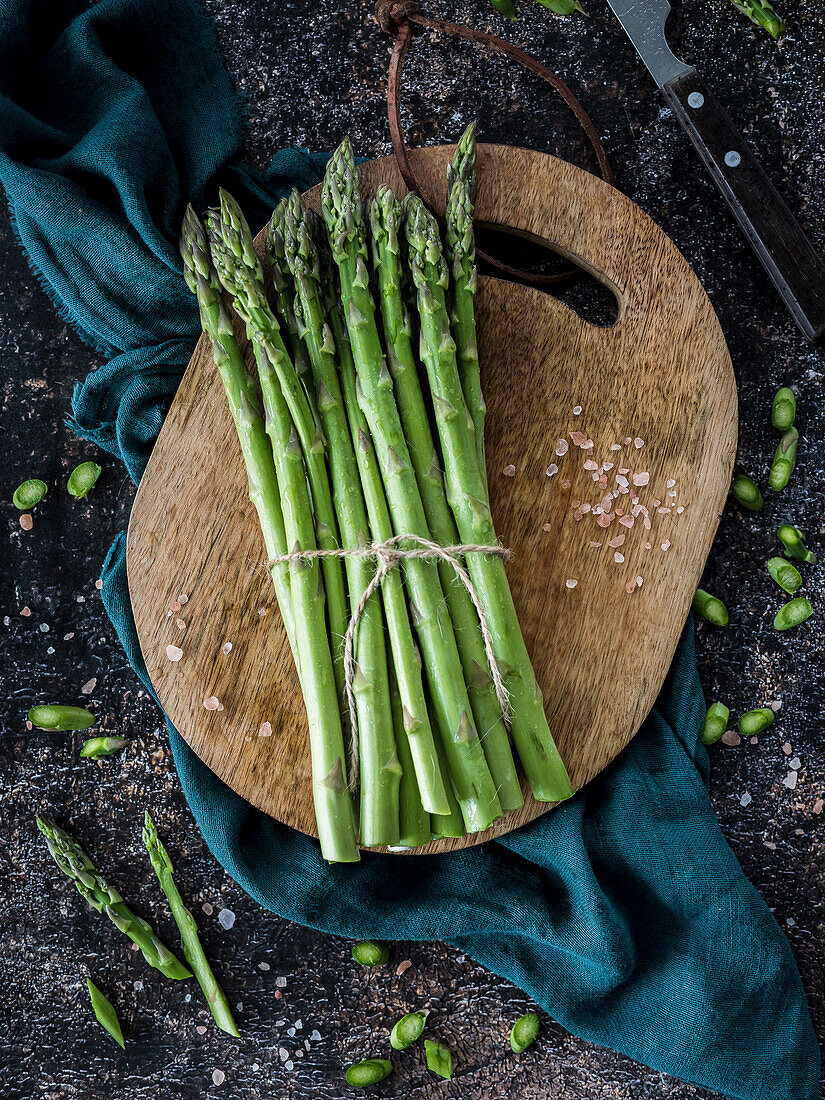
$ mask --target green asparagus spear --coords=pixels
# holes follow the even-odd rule
[[[388,366],[393,378],[396,401],[430,532],[434,540],[443,545],[456,545],[460,540],[445,492],[411,342],[411,322],[401,294],[402,269],[399,237],[402,221],[402,205],[388,186],[380,186],[370,208],[373,266],[377,279]],[[454,572],[448,563],[440,563],[439,570],[455,633],[476,727],[480,732],[486,759],[497,788],[502,809],[506,811],[523,805],[523,798],[506,730],[488,666],[476,610],[465,586],[457,582]],[[468,294],[470,316],[473,309],[472,295]],[[484,405],[479,386],[477,398]],[[474,321],[472,341],[474,347]]]
[[[783,433],[773,459],[769,474],[769,485],[775,491],[779,491],[787,485],[796,463],[796,456],[799,433],[795,427],[791,427]]]
[[[90,728],[96,722],[96,717],[85,708],[55,704],[33,706],[29,711],[27,717],[34,727],[45,730],[60,731],[81,731]]]
[[[772,407],[772,425],[782,432],[794,426],[796,403],[794,392],[788,387],[781,387],[775,395]]]
[[[285,252],[284,237],[285,230],[284,223],[287,201],[283,198],[274,209],[268,228],[266,242],[266,252],[276,298],[277,311],[284,323],[283,330],[286,335],[286,341],[295,369],[306,385],[309,379],[310,364],[306,348],[301,338],[295,308],[294,287],[290,278]]]
[[[294,616],[299,672],[308,717],[314,803],[322,854],[331,862],[355,862],[360,858],[356,844],[352,805],[347,783],[347,770],[342,726],[331,653],[324,612],[324,586],[317,558],[290,562],[290,589]],[[272,442],[288,544],[292,552],[316,549],[315,529],[306,469],[299,439],[272,363],[264,346],[258,343],[255,352],[266,412],[267,428]]]
[[[345,314],[360,388],[361,406],[372,433],[396,533],[428,536],[429,531],[394,396],[391,376],[385,363],[376,322],[367,264],[366,234],[351,146],[347,138],[333,155],[327,169],[322,194],[323,213],[330,234],[333,256],[339,269]],[[415,627],[420,641],[440,731],[446,749],[453,783],[468,830],[475,832],[490,826],[502,811],[472,717],[453,627],[446,611],[437,565],[428,559],[406,559],[404,567]]]
[[[221,283],[231,296],[236,310],[245,324],[250,341],[265,352],[268,379],[270,370],[285,401],[303,451],[314,507],[317,545],[322,549],[339,549],[339,544],[336,520],[325,459],[325,442],[284,343],[279,324],[266,299],[262,266],[255,252],[251,231],[237,204],[226,191],[221,191],[221,210],[211,212],[208,219],[212,255]],[[341,649],[349,618],[341,559],[334,557],[322,558],[322,567],[338,694],[343,695],[344,674]]]
[[[778,537],[784,548],[786,555],[796,560],[800,560],[808,564],[815,564],[817,559],[815,553],[807,549],[802,532],[795,526],[788,524],[782,524],[777,531]]]
[[[99,913],[105,913],[118,929],[132,940],[140,949],[146,961],[171,979],[181,980],[192,976],[190,970],[180,962],[160,940],[147,922],[133,913],[124,903],[122,897],[103,877],[86,854],[67,833],[48,818],[37,817],[37,825],[45,837],[50,853],[60,869],[73,881],[82,897]]]
[[[370,528],[336,365],[335,343],[322,298],[320,267],[305,208],[299,192],[293,191],[282,217],[284,259],[295,286],[295,318],[308,355],[317,408],[329,446],[329,459],[334,501],[343,548],[362,549],[370,540]],[[399,841],[399,791],[401,768],[396,750],[389,693],[389,682],[381,601],[377,598],[368,601],[359,620],[356,644],[357,671],[354,682],[359,738],[360,764],[360,840],[365,846],[396,845]],[[373,576],[375,565],[370,559],[350,557],[345,562],[351,607],[356,607]]]
[[[462,542],[494,546],[497,542],[486,485],[477,460],[470,419],[460,381],[446,307],[447,272],[437,222],[419,197],[410,193],[405,201],[407,210],[405,225],[413,279],[418,291],[418,312],[420,323],[420,355],[427,371],[444,462],[448,497]],[[512,737],[535,798],[541,801],[555,801],[572,796],[573,789],[549,730],[541,695],[521,632],[503,562],[499,556],[470,553],[467,558],[468,570],[486,611],[493,644],[512,702]]]
[[[399,834],[398,845],[407,848],[416,848],[426,844],[432,839],[432,832],[429,813],[424,809],[416,775],[409,742],[404,723],[404,710],[394,672],[390,677],[390,701],[398,755],[402,770],[399,793]]]
[[[180,240],[180,248],[187,285],[198,301],[202,327],[210,341],[215,364],[221,376],[247,471],[250,499],[256,509],[268,559],[272,559],[286,554],[287,542],[271,445],[267,436],[256,381],[248,369],[235,335],[230,316],[224,301],[218,276],[211,259],[204,228],[190,205],[184,217]],[[270,572],[287,634],[294,656],[296,652],[290,594],[288,565],[272,566]]]
[[[101,1025],[124,1050],[125,1044],[120,1023],[113,1005],[91,979],[87,977],[86,981],[95,1017]]]
[[[785,31],[785,25],[783,21],[777,14],[769,0],[732,0],[736,8],[756,25],[766,30],[774,39],[778,39]]]
[[[414,640],[400,572],[392,569],[383,580],[382,592],[390,645],[402,709],[403,731],[415,769],[415,776],[424,809],[438,815],[449,811],[452,792],[444,777],[448,774],[439,757],[429,717],[422,677],[420,654]],[[333,333],[346,412],[354,445],[372,533],[377,542],[385,542],[394,534],[379,467],[366,420],[358,404],[356,372],[337,287],[337,273],[334,268],[325,229],[319,222],[315,236],[321,256],[328,319]],[[404,750],[399,743],[398,748],[403,767]],[[396,725],[399,741],[402,730]]]
[[[168,900],[171,911],[180,933],[184,956],[205,995],[208,1005],[218,1027],[234,1037],[239,1036],[227,999],[220,987],[205,954],[199,938],[197,926],[193,915],[185,905],[173,878],[174,869],[167,850],[158,835],[155,825],[147,809],[145,814],[142,838],[161,887]]]

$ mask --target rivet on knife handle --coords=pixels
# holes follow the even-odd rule
[[[690,139],[800,329],[809,340],[815,341],[825,333],[825,265],[725,111],[696,70],[689,71],[662,85],[662,90],[681,125]]]

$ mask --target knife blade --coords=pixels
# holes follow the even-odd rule
[[[665,27],[671,9],[667,0],[608,0],[609,4],[671,108],[801,331],[812,343],[825,333],[825,265],[728,115],[697,70],[676,56],[668,44]]]

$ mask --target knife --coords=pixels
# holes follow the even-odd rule
[[[607,0],[692,143],[749,242],[803,334],[813,343],[825,333],[825,266],[726,112],[695,68],[678,59],[667,44],[665,26],[671,8],[667,0]]]

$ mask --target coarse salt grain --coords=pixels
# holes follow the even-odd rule
[[[670,549],[671,544],[670,540],[664,540],[661,545],[661,549],[666,552]]]
[[[23,617],[30,617],[32,613],[30,608],[28,606],[24,606],[20,611],[20,615]]]
[[[622,533],[618,534],[608,541],[608,546],[615,549],[623,545],[626,536]]]
[[[578,406],[574,406],[573,411],[574,415],[580,415],[582,411],[582,406],[580,405],[576,405]]]
[[[576,447],[583,447],[588,441],[586,434],[579,431],[570,431],[570,438]]]
[[[565,439],[559,438],[556,443],[555,450],[556,455],[561,457],[567,453],[569,449],[569,445]]]
[[[97,683],[97,679],[93,677],[86,682],[81,688],[81,693],[85,695],[91,695],[95,688]]]
[[[638,575],[635,579],[635,582],[638,588],[642,587],[643,583],[643,577]]]
[[[644,440],[639,437],[636,437],[633,442],[636,449],[640,449],[644,444]]]
[[[63,640],[65,641],[69,641],[73,639],[75,635],[75,633],[73,632],[69,632],[63,636]]]
[[[184,620],[180,618],[176,618],[176,626],[178,630],[183,630],[186,628],[186,624]]]
[[[542,531],[550,533],[553,529],[553,525],[550,523],[545,523],[542,527]]]
[[[29,514],[24,514],[19,517],[19,526],[25,531],[30,531],[33,527],[33,517]]]
[[[510,477],[514,476],[516,472],[516,468],[513,464],[509,464],[503,468],[503,472],[505,476]]]
[[[182,605],[187,603],[189,599],[188,595],[184,593],[177,598]]]
[[[794,770],[798,770],[802,767],[802,762],[798,756],[794,756],[789,762],[788,765],[790,769]]]
[[[624,555],[618,552],[614,553],[614,563],[624,563],[625,559]]]
[[[666,481],[666,487],[670,489],[671,488],[672,488],[676,485],[676,481],[675,480],[671,478]]]
[[[825,803],[822,798],[818,798],[813,802],[812,812],[817,815],[821,814]]]
[[[225,1075],[223,1071],[219,1069],[215,1069],[212,1074],[212,1080],[214,1085],[218,1086],[225,1082]]]
[[[589,544],[588,544],[590,548],[595,548],[597,549],[601,547],[602,543],[597,541],[590,541]]]
[[[596,462],[591,459],[589,459],[584,462],[583,467],[586,470],[591,471],[598,470],[598,466]]]
[[[684,506],[680,506],[676,508],[676,513],[680,515],[684,512]]]
[[[411,960],[407,959],[399,963],[395,973],[400,976],[404,973],[412,966]]]
[[[103,583],[102,579],[97,579],[94,584],[94,587],[98,590],[102,590],[103,584]]]
[[[612,444],[610,450],[616,452],[614,451],[618,451],[622,449],[622,445],[617,443],[613,443],[615,444]]]
[[[170,644],[166,646],[165,652],[169,660],[173,662],[179,662],[183,655],[183,650],[176,646]]]
[[[262,723],[257,735],[263,737],[268,737],[272,735],[272,727],[270,721],[266,721]]]
[[[623,488],[628,488],[628,482],[627,477],[620,473],[616,475],[616,481],[619,486]]]
[[[615,463],[609,462],[604,462],[601,468],[605,471],[609,471],[613,469]]]
[[[649,484],[650,476],[649,472],[640,472],[632,476],[633,485],[639,487]]]
[[[782,747],[783,753],[789,757],[792,753],[792,748],[791,743],[785,742]]]
[[[566,587],[569,589],[575,588],[578,582],[576,578],[568,578],[565,583]]]
[[[783,780],[783,785],[792,790],[796,789],[798,776],[796,771],[791,771]]]
[[[744,808],[748,806],[752,801],[752,797],[750,793],[746,791],[741,796],[739,800],[740,806]]]
[[[632,579],[625,583],[625,591],[628,593],[632,593],[636,589],[635,581]]]
[[[228,641],[221,647],[221,654],[226,655],[230,653],[234,645]]]
[[[218,698],[214,696],[204,698],[203,704],[204,708],[209,711],[217,711],[220,704]]]
[[[657,514],[670,514],[671,508],[662,506],[657,508]]]
[[[561,487],[564,489],[569,489],[571,486],[571,481],[568,479],[564,479],[561,483]]]
[[[732,730],[727,730],[722,736],[721,740],[726,745],[733,747],[735,747],[741,744],[741,738],[738,733]]]
[[[624,527],[630,528],[634,525],[635,521],[634,517],[631,515],[623,515],[619,521]]]
[[[170,612],[179,612],[181,609],[181,605],[178,601],[174,601],[171,605]]]
[[[546,470],[546,476],[551,477],[558,473],[559,468],[557,464],[551,463]]]

